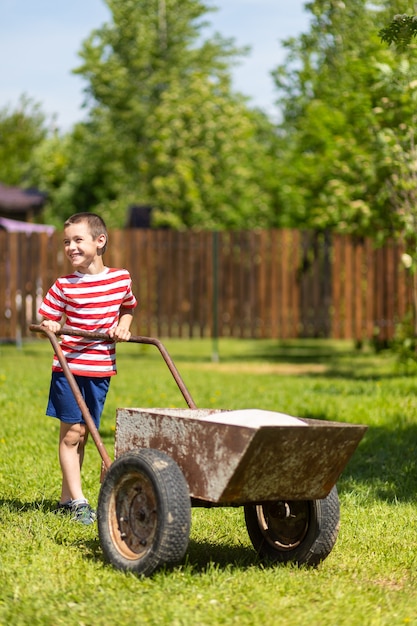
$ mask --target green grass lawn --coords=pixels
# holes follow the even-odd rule
[[[350,343],[322,341],[270,341],[224,340],[219,341],[220,363],[212,362],[210,340],[168,340],[165,344],[199,408],[262,408],[304,417],[365,424],[370,428],[338,481],[342,524],[336,545],[327,559],[316,569],[291,566],[261,566],[249,540],[241,508],[193,509],[189,548],[183,563],[170,570],[158,570],[152,577],[143,579],[113,569],[104,562],[95,526],[84,527],[52,513],[59,494],[60,476],[57,453],[58,423],[44,415],[49,385],[52,350],[47,340],[35,340],[18,349],[9,345],[0,345],[0,518],[2,537],[0,544],[0,624],[65,625],[155,624],[182,625],[237,624],[356,625],[417,624],[417,478],[416,455],[417,429],[416,371],[401,372],[391,353],[355,352]],[[118,345],[119,374],[112,382],[100,430],[108,451],[112,454],[116,407],[180,407],[186,404],[158,352],[153,346]],[[93,504],[97,502],[101,461],[93,443],[89,441],[83,473],[84,488]]]

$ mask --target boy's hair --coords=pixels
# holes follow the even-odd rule
[[[107,247],[108,235],[106,225],[104,221],[101,217],[96,214],[88,212],[81,212],[72,215],[66,220],[64,224],[64,228],[68,227],[68,226],[82,222],[86,222],[88,226],[91,235],[94,240],[98,238],[103,233],[106,237],[106,243],[102,249],[103,255]]]

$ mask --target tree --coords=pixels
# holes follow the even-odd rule
[[[243,51],[235,48],[233,42],[216,35],[207,40],[203,39],[204,17],[211,9],[200,0],[107,0],[113,20],[93,32],[83,45],[80,54],[83,62],[75,72],[87,79],[86,106],[90,108],[88,122],[77,125],[65,149],[65,168],[57,170],[57,180],[47,182],[53,186],[58,212],[69,212],[75,205],[100,212],[111,226],[123,226],[127,206],[133,202],[150,204],[155,207],[155,224],[177,227],[221,228],[267,226],[271,220],[273,173],[270,156],[274,139],[274,127],[262,113],[249,109],[244,98],[231,90],[230,65]]]
[[[33,164],[33,151],[47,135],[46,118],[41,109],[40,104],[36,103],[27,96],[22,95],[15,109],[8,106],[0,109],[0,181],[11,186],[25,186],[29,183]]]
[[[48,193],[49,202],[45,213],[50,223],[61,225],[64,220],[74,212],[87,210],[100,212],[110,228],[123,226],[124,214],[129,198],[125,191],[128,175],[123,167],[121,154],[123,146],[110,124],[96,115],[94,122],[76,124],[72,132],[62,137],[57,134],[49,138],[39,145],[34,154],[35,169],[33,175],[33,180],[40,188]]]
[[[402,135],[404,126],[412,122],[411,100],[403,88],[415,79],[415,52],[411,55],[406,71],[400,71],[400,61],[379,39],[378,32],[386,17],[387,7],[392,6],[392,2],[375,2],[371,5],[364,0],[351,0],[348,4],[338,0],[316,0],[306,5],[313,15],[309,34],[285,42],[289,50],[289,63],[278,68],[274,74],[284,112],[281,134],[285,145],[281,152],[286,177],[284,181],[285,197],[281,200],[290,209],[294,224],[333,229],[382,239],[398,233],[398,217],[393,210],[388,189],[393,169],[385,157],[384,134],[387,127]]]
[[[417,97],[417,79],[406,83],[403,92],[410,102],[411,114],[411,123],[402,123],[402,134],[394,133],[390,128],[386,132],[385,141],[388,153],[386,158],[391,160],[393,164],[391,176],[387,186],[391,203],[398,220],[398,232],[405,244],[407,252],[403,256],[404,265],[410,270],[413,280],[413,307],[410,329],[404,323],[400,329],[400,349],[407,359],[413,352],[413,359],[417,358],[417,208],[417,149],[415,133],[417,117],[416,113]],[[405,14],[396,14],[390,23],[378,32],[382,41],[395,46],[401,60],[400,68],[408,69],[408,59],[410,51],[416,46],[411,43],[413,39],[417,34],[417,17]]]
[[[272,127],[260,113],[250,112],[241,98],[231,96],[229,92],[197,75],[190,77],[187,93],[183,98],[179,98],[180,88],[175,82],[164,92],[161,101],[148,118],[148,130],[144,155],[140,167],[140,176],[149,190],[149,198],[157,201],[156,225],[167,225],[174,227],[221,229],[268,227],[272,220],[271,199],[265,179],[270,163],[265,145],[259,129],[266,125],[272,135]]]

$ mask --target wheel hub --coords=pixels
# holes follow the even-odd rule
[[[157,505],[153,488],[146,476],[136,476],[124,477],[115,494],[114,500],[115,514],[110,516],[114,520],[112,531],[113,538],[119,550],[125,557],[135,559],[145,554],[152,544],[156,532],[157,522]]]
[[[257,514],[260,528],[266,540],[275,547],[284,550],[291,550],[300,545],[307,532],[309,519],[308,512],[308,502],[298,501],[288,502],[280,501],[267,504],[257,505]]]

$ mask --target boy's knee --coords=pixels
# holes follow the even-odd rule
[[[77,446],[85,440],[85,429],[82,424],[72,424],[65,428],[65,433],[62,433],[61,441],[67,446]]]

